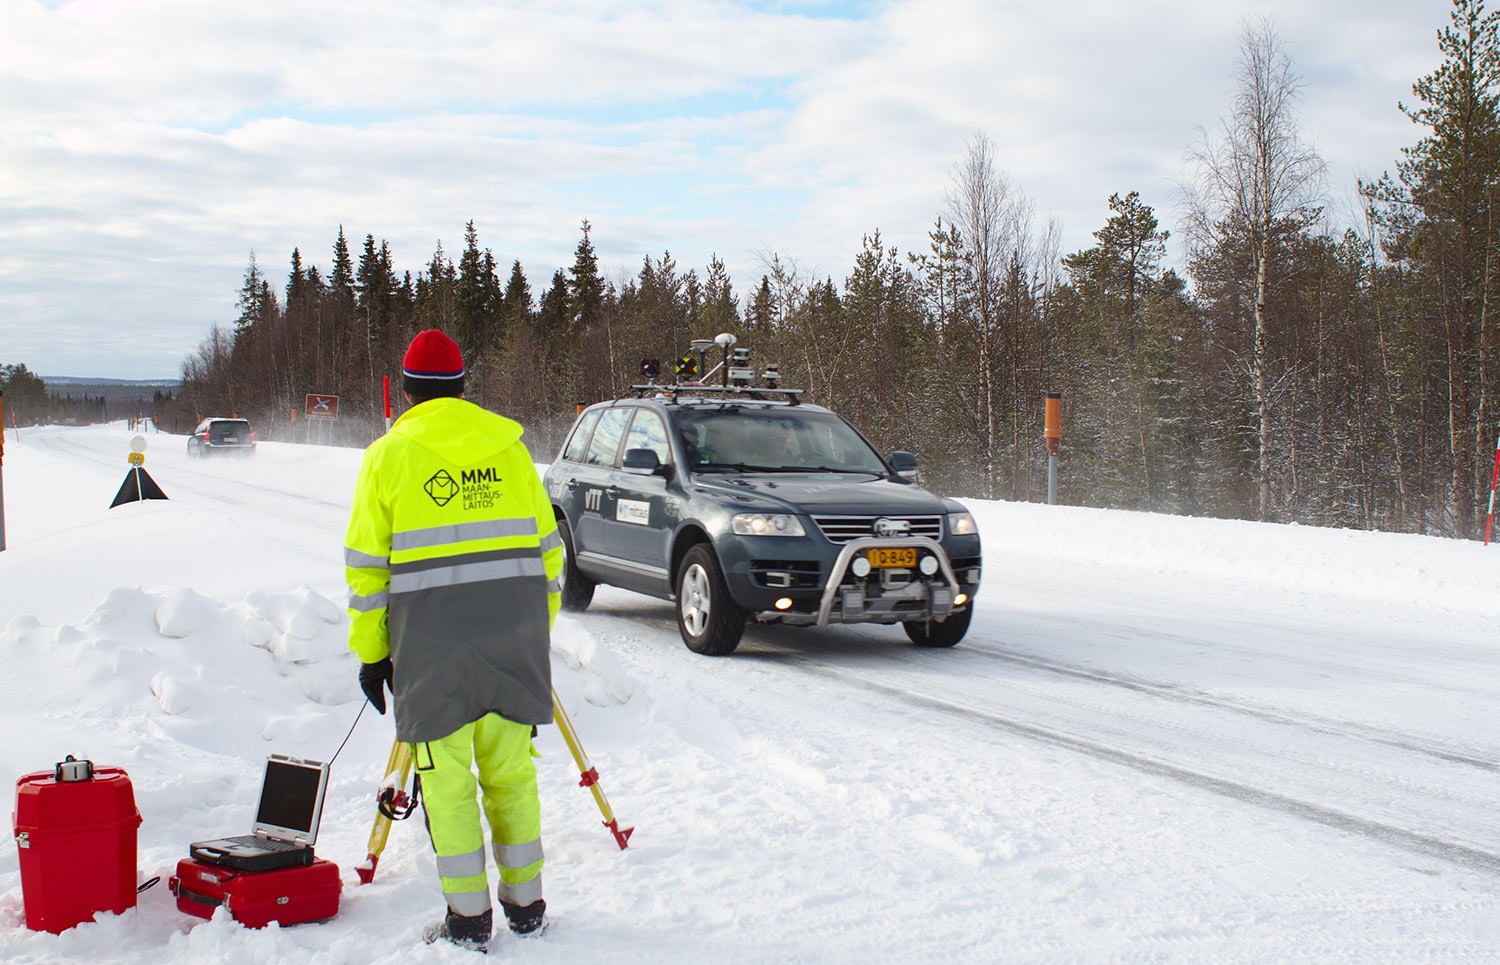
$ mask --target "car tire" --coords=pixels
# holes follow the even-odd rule
[[[726,655],[734,651],[740,642],[746,623],[746,614],[731,598],[717,557],[710,545],[701,544],[691,547],[684,556],[677,578],[677,620],[681,636],[687,647],[696,653],[713,656]]]
[[[196,443],[196,440],[190,440],[187,444],[187,455],[190,459],[195,458],[199,458],[200,454],[199,447]]]
[[[585,611],[591,603],[597,584],[577,570],[575,562],[574,545],[570,529],[565,518],[559,517],[557,521],[558,532],[563,552],[563,564],[559,576],[562,609],[577,612]]]
[[[970,625],[973,610],[971,605],[953,614],[943,621],[911,621],[903,623],[903,628],[911,641],[919,646],[935,648],[952,647],[962,640]]]

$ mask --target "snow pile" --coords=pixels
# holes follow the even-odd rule
[[[703,659],[681,646],[668,603],[602,587],[587,613],[561,615],[554,631],[553,680],[631,845],[618,850],[555,727],[542,728],[537,743],[551,929],[533,942],[497,936],[490,953],[541,962],[1212,961],[1493,960],[1500,933],[1500,809],[1492,715],[1500,700],[1500,549],[1439,540],[968,500],[985,540],[985,581],[968,639],[951,651],[916,650],[897,628],[751,628],[734,657]],[[139,879],[170,875],[192,840],[248,831],[266,754],[335,759],[316,851],[343,869],[342,910],[327,924],[248,931],[221,914],[209,922],[182,914],[162,884],[141,893],[138,908],[54,935],[26,930],[15,840],[0,839],[0,962],[471,962],[470,953],[421,943],[420,930],[443,906],[421,819],[394,826],[374,884],[356,884],[392,739],[391,721],[365,709],[345,639],[342,539],[359,452],[262,443],[254,460],[188,462],[177,438],[151,436],[150,469],[171,500],[104,509],[120,484],[130,434],[119,428],[29,431],[7,441],[4,480],[9,543],[0,571],[0,780],[44,769],[69,754],[128,770],[140,812]]]

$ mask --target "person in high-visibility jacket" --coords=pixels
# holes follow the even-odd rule
[[[424,935],[483,951],[491,937],[493,922],[477,788],[491,832],[500,901],[512,932],[529,935],[544,925],[540,812],[531,742],[535,726],[552,722],[549,631],[559,609],[562,549],[553,514],[518,423],[463,400],[464,366],[460,349],[449,337],[432,328],[415,336],[403,360],[403,390],[413,406],[365,451],[354,494],[345,549],[351,623],[350,646],[361,661],[360,684],[374,708],[384,714],[386,690],[391,691],[397,739],[411,744],[448,913],[428,929]]]

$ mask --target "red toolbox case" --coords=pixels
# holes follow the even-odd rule
[[[71,757],[54,769],[27,774],[18,779],[13,824],[18,850],[26,925],[30,929],[58,933],[93,918],[97,912],[121,913],[137,905],[137,834],[141,821],[128,774],[119,767],[98,767]]]
[[[169,879],[169,888],[176,897],[179,910],[198,917],[211,918],[217,906],[226,906],[233,919],[250,928],[261,928],[274,921],[284,926],[332,918],[337,915],[342,885],[338,865],[320,858],[305,866],[250,872],[219,866],[185,857],[178,861],[176,874]]]

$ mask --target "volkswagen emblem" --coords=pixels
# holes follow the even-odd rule
[[[911,525],[909,520],[882,517],[875,520],[873,527],[875,535],[879,537],[902,537],[910,535]]]

